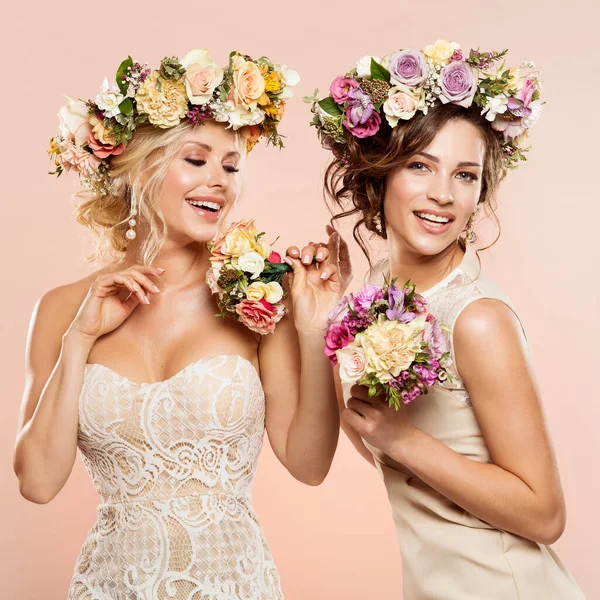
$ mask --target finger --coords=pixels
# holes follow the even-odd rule
[[[365,425],[365,418],[352,409],[347,408],[342,411],[341,419],[356,431],[359,433],[364,429]]]
[[[166,270],[159,267],[155,267],[150,265],[135,264],[128,268],[132,269],[142,273],[154,275],[159,276],[163,275]]]
[[[339,281],[338,270],[337,266],[334,264],[327,264],[322,270],[320,275],[320,279],[324,281],[331,281],[335,282]]]
[[[320,244],[315,247],[316,251],[315,256],[315,260],[318,262],[325,262],[329,259],[330,255],[329,248],[324,244]]]
[[[346,406],[354,410],[362,416],[366,418],[371,414],[374,414],[375,408],[369,403],[354,397],[350,397],[346,403]]]
[[[294,258],[299,258],[300,256],[300,252],[297,246],[290,246],[286,251],[286,255],[291,257]]]
[[[369,398],[368,393],[368,387],[356,384],[351,387],[350,392],[351,396],[360,400],[373,406],[374,402],[373,398]]]
[[[115,283],[127,288],[131,291],[136,294],[140,302],[146,304],[150,303],[149,299],[140,286],[132,277],[120,273],[114,275],[113,279]]]
[[[302,263],[305,265],[309,265],[313,262],[316,252],[316,247],[308,245],[302,249],[301,256]]]
[[[145,275],[134,269],[127,270],[127,272],[134,280],[148,292],[155,294],[159,293],[160,289],[150,278]]]
[[[292,267],[292,272],[290,275],[290,285],[292,292],[298,289],[303,289],[306,283],[306,268],[299,259],[286,256],[283,260]]]

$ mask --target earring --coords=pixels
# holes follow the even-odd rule
[[[381,213],[377,213],[373,218],[372,221],[376,230],[379,235],[382,235],[383,230],[382,227],[381,217]]]
[[[466,226],[465,233],[465,243],[469,244],[475,241],[475,234],[474,227],[478,212],[478,208],[476,208],[474,212],[470,216]]]
[[[125,235],[128,240],[134,240],[136,237],[136,232],[133,228],[136,226],[137,222],[135,218],[138,213],[135,203],[135,199],[132,193],[131,200],[131,205],[129,219],[128,223],[129,227]]]

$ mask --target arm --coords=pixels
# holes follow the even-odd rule
[[[477,419],[493,460],[492,464],[479,463],[457,453],[407,421],[402,410],[394,411],[380,401],[367,400],[365,392],[360,391],[361,398],[351,400],[352,411],[346,417],[365,433],[364,437],[392,458],[404,465],[427,484],[470,513],[500,529],[508,531],[542,544],[553,544],[562,534],[565,524],[565,505],[558,471],[545,423],[526,345],[520,325],[512,311],[500,301],[483,299],[473,303],[465,309],[457,321],[454,334],[455,354],[459,372],[468,389]]]
[[[67,481],[75,460],[77,448],[79,397],[87,358],[96,339],[119,326],[131,313],[140,302],[146,302],[146,292],[155,293],[152,282],[144,273],[159,275],[158,270],[148,267],[132,267],[125,271],[99,276],[91,285],[86,281],[54,290],[43,297],[34,310],[27,343],[27,374],[14,457],[14,469],[19,481],[21,494],[30,501],[41,504],[49,502],[57,495]],[[131,293],[125,300],[119,299],[119,293],[125,287]]]

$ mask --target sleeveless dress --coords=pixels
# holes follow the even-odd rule
[[[386,486],[398,537],[403,567],[403,590],[405,600],[578,600],[585,598],[578,586],[552,549],[499,529],[470,514],[430,487],[402,465],[387,457],[380,460],[375,456],[375,464]],[[474,413],[467,391],[456,370],[452,342],[450,338],[453,382],[447,381],[430,389],[428,394],[401,408],[407,411],[411,422],[455,451],[475,461],[491,463],[492,459]],[[439,283],[424,293],[430,310],[442,324],[452,329],[462,310],[472,302],[482,298],[498,299],[510,306],[509,302],[495,284],[482,273],[476,252],[468,249],[461,264]],[[382,284],[389,265],[383,261],[375,266],[368,277],[371,283]]]
[[[250,362],[237,355],[223,355],[199,359],[165,381],[137,384],[98,364],[87,364],[80,397],[78,443],[84,463],[101,498],[96,522],[89,533],[78,558],[68,596],[69,600],[279,600],[283,598],[276,566],[252,506],[251,492],[265,428],[265,397],[258,374]]]

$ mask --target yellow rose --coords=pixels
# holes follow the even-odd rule
[[[262,257],[266,259],[270,256],[271,252],[271,246],[267,242],[260,240],[254,245],[256,250]]]
[[[226,254],[234,257],[238,257],[255,249],[255,237],[247,231],[241,230],[234,230],[226,236],[225,245],[225,250]]]
[[[92,131],[96,139],[102,144],[107,145],[111,145],[115,146],[119,143],[116,137],[113,132],[105,127],[103,121],[99,119],[93,114],[89,117],[89,122],[92,127]]]
[[[399,375],[401,371],[406,370],[414,360],[416,353],[420,351],[422,338],[422,325],[411,323],[406,324],[395,321],[382,320],[373,324],[364,332],[357,334],[355,340],[364,350],[367,362],[367,371],[375,373],[380,382],[386,382]]]
[[[426,46],[423,52],[436,65],[445,66],[449,61],[455,51],[460,49],[460,45],[454,42],[449,42],[445,40],[437,40],[435,44]]]
[[[233,77],[233,99],[236,106],[241,106],[249,108],[255,108],[258,100],[262,95],[265,90],[265,82],[259,68],[254,62],[247,61],[242,57],[237,55],[232,59]]]
[[[249,300],[259,301],[265,298],[269,303],[274,304],[278,303],[283,297],[283,290],[280,284],[276,282],[271,282],[267,284],[260,282],[254,282],[249,285],[246,293]]]
[[[514,67],[509,69],[509,74],[507,78],[507,82],[503,89],[505,91],[512,90],[516,90],[519,80],[519,72],[520,74],[519,68]]]
[[[282,76],[277,72],[273,70],[265,79],[265,91],[276,94],[280,92],[283,86]]]
[[[177,81],[160,77],[159,71],[154,71],[147,77],[138,90],[136,96],[137,107],[140,113],[147,114],[150,123],[160,128],[166,129],[178,125],[185,116],[188,109],[188,102],[186,90],[183,78]]]

